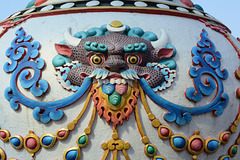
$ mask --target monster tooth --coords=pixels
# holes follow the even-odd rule
[[[121,84],[122,80],[121,79],[117,79],[116,82],[117,84]]]
[[[126,84],[127,83],[125,79],[120,80],[123,81],[120,83]]]
[[[133,87],[132,80],[127,80],[128,86],[129,84],[132,88]]]
[[[128,73],[127,75],[128,79],[134,80],[134,79],[131,73]]]
[[[136,79],[140,79],[137,74],[133,74],[133,77]]]
[[[117,83],[116,82],[115,79],[110,79],[110,83],[113,84]]]
[[[121,72],[121,76],[125,79],[128,79],[127,75],[126,77],[126,72]]]
[[[96,77],[94,78],[99,79],[102,77],[102,72],[100,71],[96,76]]]
[[[98,79],[93,79],[93,83],[95,83],[97,80]]]
[[[105,84],[109,84],[110,83],[109,79],[106,79],[104,80]]]
[[[103,80],[98,79],[98,83],[97,88],[101,86],[103,84]]]
[[[101,79],[105,79],[108,75],[108,72],[103,72],[102,77]]]
[[[96,76],[97,73],[95,69],[88,77],[93,78],[95,76]]]

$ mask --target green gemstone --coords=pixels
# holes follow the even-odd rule
[[[235,146],[232,150],[232,154],[234,155],[238,154],[237,153],[238,148],[236,147]]]
[[[114,90],[113,95],[112,93],[109,97],[109,101],[112,105],[116,106],[120,104],[122,100],[122,96],[115,91]]]
[[[81,146],[82,145],[86,144],[87,140],[87,139],[86,135],[81,136],[78,140],[78,142]]]
[[[150,155],[154,155],[156,151],[154,147],[149,145],[147,148],[147,153]]]

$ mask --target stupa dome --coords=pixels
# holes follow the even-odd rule
[[[67,160],[112,159],[116,160],[125,159],[181,160],[201,159],[238,160],[240,156],[238,149],[240,142],[240,112],[239,105],[240,91],[239,87],[240,73],[239,61],[240,51],[240,40],[231,35],[230,29],[205,11],[199,4],[195,4],[189,0],[103,0],[33,0],[28,3],[26,8],[14,13],[0,23],[1,82],[0,87],[0,160],[13,159],[21,159],[51,160],[62,159]]]

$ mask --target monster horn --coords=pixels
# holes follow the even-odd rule
[[[64,33],[65,42],[66,40],[67,44],[69,44],[73,46],[76,46],[80,43],[81,39],[77,38],[73,36],[72,36],[71,32],[71,28],[69,26],[68,30]]]
[[[168,42],[168,36],[164,29],[161,29],[161,33],[160,37],[157,41],[151,42],[152,46],[156,49],[165,48]]]

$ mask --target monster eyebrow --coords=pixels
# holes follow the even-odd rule
[[[95,42],[87,41],[86,43],[85,41],[84,47],[87,51],[91,51],[104,53],[108,51],[108,46],[107,45]]]
[[[133,44],[129,44],[126,46],[124,46],[124,51],[128,53],[143,52],[147,51],[147,45],[144,43],[137,43]]]

